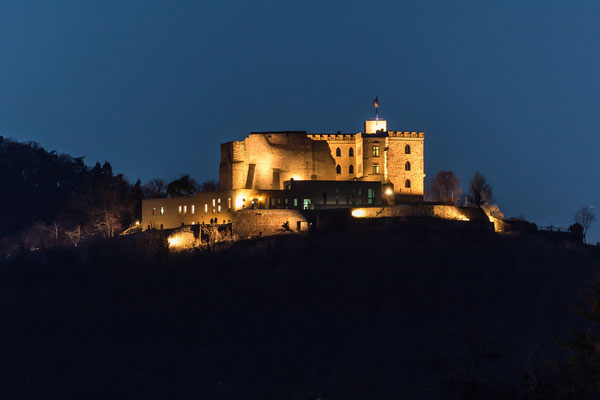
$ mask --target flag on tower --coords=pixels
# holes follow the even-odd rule
[[[374,100],[373,104],[375,108],[378,108],[378,96],[376,96],[376,98]]]

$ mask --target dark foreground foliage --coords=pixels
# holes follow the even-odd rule
[[[530,398],[555,379],[556,369],[543,367],[541,355],[564,363],[568,354],[554,343],[554,337],[570,340],[566,326],[583,327],[571,307],[581,303],[576,288],[588,285],[600,258],[591,248],[562,249],[537,236],[510,237],[486,233],[464,232],[460,234],[394,229],[385,232],[363,231],[283,237],[244,242],[203,252],[170,254],[159,232],[100,240],[76,248],[61,248],[22,253],[0,263],[0,397],[4,399],[71,398],[146,398],[278,399],[501,398]]]

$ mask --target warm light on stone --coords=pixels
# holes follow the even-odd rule
[[[364,209],[354,209],[351,213],[352,216],[356,218],[364,217],[366,213]]]

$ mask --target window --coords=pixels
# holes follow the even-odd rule
[[[295,208],[296,207],[298,206],[298,200],[299,199],[295,198],[293,203]]]
[[[311,203],[311,199],[303,199],[303,209],[306,210],[310,209]]]
[[[181,215],[182,211],[182,206],[180,206],[182,205],[178,206],[178,211]]]
[[[378,163],[374,163],[373,166],[373,174],[379,174],[379,165]]]
[[[156,215],[156,208],[153,208],[152,213],[152,215]]]
[[[349,149],[349,156],[352,157],[354,156],[354,150],[351,146]]]
[[[160,215],[164,215],[164,207],[160,207]]]
[[[410,145],[407,144],[405,147],[405,154],[411,154],[411,150]]]
[[[183,214],[186,214],[187,212],[187,205],[184,205],[183,208]]]
[[[374,203],[375,193],[374,189],[369,188],[368,191],[368,204],[372,204]]]
[[[220,214],[221,211],[221,204],[220,206],[219,204],[217,209]]]
[[[232,199],[230,198],[228,198],[228,209],[231,210],[232,206]]]
[[[216,205],[216,200],[214,199],[212,199],[212,206],[215,207]]]
[[[350,174],[354,174],[354,167],[355,166],[351,165],[349,167],[349,172]]]
[[[372,151],[373,158],[374,157],[379,157],[379,146],[373,146]]]
[[[341,149],[338,147],[336,150],[336,155],[337,157],[341,157],[342,153],[341,155]]]
[[[191,214],[195,214],[195,205],[191,205]]]
[[[336,170],[336,172],[337,174],[341,174],[342,170],[341,166],[339,165],[337,165]]]
[[[411,170],[411,166],[409,161],[408,160],[405,164],[405,169],[406,171],[410,171]]]
[[[409,188],[411,187],[411,183],[410,180],[407,179],[405,182],[405,188]]]
[[[205,203],[205,205],[204,209],[205,215],[208,211],[208,204]]]

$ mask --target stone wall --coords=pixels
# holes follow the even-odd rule
[[[436,218],[450,220],[478,222],[493,226],[488,217],[482,209],[470,207],[462,207],[446,205],[418,204],[403,204],[399,205],[376,207],[361,207],[353,208],[351,212],[354,217],[360,218]]]
[[[283,209],[262,209],[260,210],[244,210],[238,211],[233,215],[232,230],[234,238],[240,239],[264,236],[268,236],[290,232],[308,231],[308,223],[306,218],[299,210]],[[286,222],[289,227],[289,231],[283,229]]]
[[[283,182],[291,179],[302,180],[336,180],[336,164],[327,142],[311,140],[305,132],[253,133],[243,141],[225,143],[221,148],[220,183],[222,189],[282,189]]]
[[[424,144],[422,132],[420,137],[392,136],[388,137],[387,165],[388,171],[388,179],[394,184],[394,193],[409,195],[423,195],[424,191]],[[410,180],[410,188],[405,187],[406,179]],[[406,154],[406,146],[410,145],[410,154]],[[406,162],[410,162],[410,170],[406,170]]]

